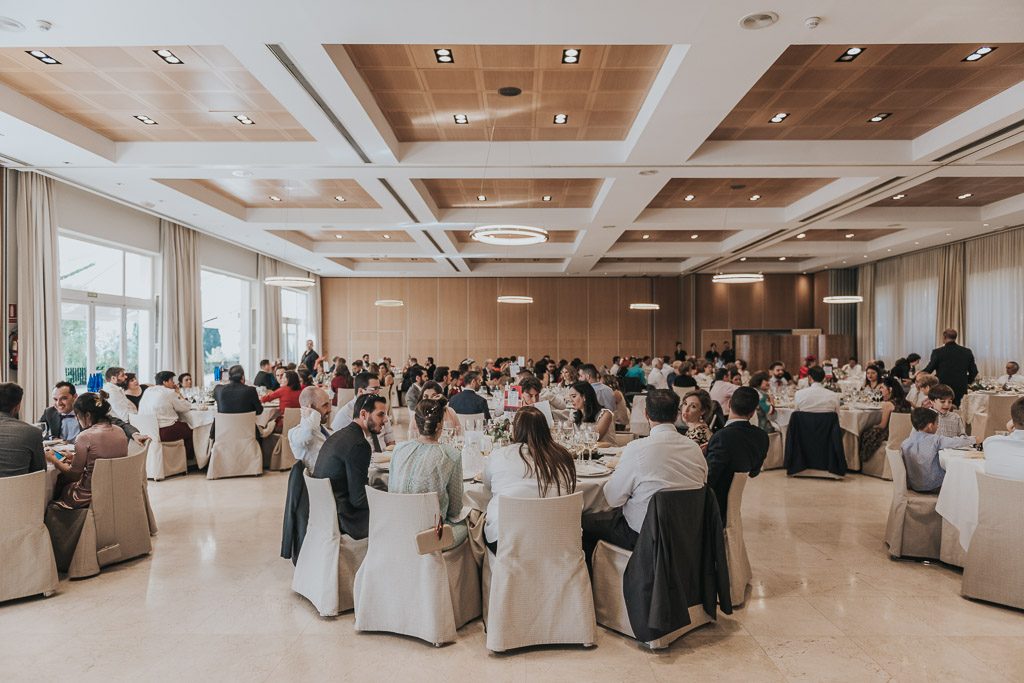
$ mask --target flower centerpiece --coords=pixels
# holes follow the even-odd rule
[[[495,446],[507,444],[511,439],[511,421],[505,417],[500,417],[494,419],[486,429],[485,434],[491,437]]]

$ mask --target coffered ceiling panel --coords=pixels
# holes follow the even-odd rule
[[[271,231],[276,235],[287,237],[296,234],[315,242],[334,243],[344,244],[349,243],[409,243],[415,240],[405,231],[398,230],[384,231],[337,230],[327,229],[316,230],[306,229],[291,231]]]
[[[651,209],[686,208],[741,208],[785,207],[832,182],[835,178],[672,178],[662,189],[646,208]]]
[[[984,43],[962,44],[854,45],[790,45],[709,137],[713,140],[815,140],[912,139],[1024,80],[1024,44],[985,45],[997,48],[976,61],[963,61]],[[854,46],[862,50],[852,61],[836,61]],[[781,113],[788,114],[781,122],[773,123],[772,118]],[[879,122],[869,121],[878,114],[889,114]]]
[[[616,263],[649,264],[659,263],[660,264],[680,264],[684,259],[669,257],[605,257],[598,260],[598,265],[606,265]]]
[[[577,232],[569,230],[549,230],[547,243],[571,243],[575,241],[577,237]],[[470,231],[466,230],[447,231],[447,233],[450,239],[457,244],[480,244],[470,237]]]
[[[746,264],[753,264],[786,263],[799,263],[807,261],[811,259],[811,257],[748,257],[744,260]]]
[[[446,209],[455,208],[591,208],[601,185],[601,179],[547,179],[543,178],[533,179],[502,178],[498,179],[423,179],[423,185],[438,208]]]
[[[381,207],[355,180],[339,179],[283,180],[259,179],[198,179],[188,181],[222,196],[247,208],[322,208],[345,209],[376,209]],[[168,184],[182,191],[182,181],[164,180]]]
[[[472,266],[488,264],[547,264],[562,263],[565,259],[549,258],[470,258],[465,259],[466,263]]]
[[[697,243],[720,242],[737,233],[737,231],[709,230],[695,230],[691,231],[673,230],[652,230],[648,231],[638,230],[626,230],[618,240],[617,244],[626,243]]]
[[[399,141],[494,141],[624,140],[670,48],[663,45],[391,45],[349,45],[323,45],[338,66],[347,58],[355,65]],[[561,63],[564,48],[579,49],[577,63]],[[439,63],[434,49],[450,49],[452,62]],[[498,94],[499,88],[517,87],[522,94],[510,97]],[[566,115],[565,123],[554,123],[558,114]],[[466,116],[466,123],[456,123],[456,115]]]
[[[348,258],[330,258],[329,260],[345,265],[346,262],[361,263],[422,263],[433,263],[434,259],[427,257],[352,257]]]
[[[116,142],[159,141],[183,142],[188,141],[218,142],[229,141],[313,141],[312,137],[284,108],[223,46],[158,46],[148,47],[53,47],[45,50],[58,64],[46,64],[19,48],[0,48],[0,82],[65,116]],[[170,65],[153,51],[168,49],[180,63]],[[254,123],[245,126],[234,116],[245,116]],[[147,117],[156,124],[146,124],[135,116]]]
[[[815,242],[867,242],[895,231],[888,229],[884,230],[852,229],[810,229],[789,238],[785,241],[794,243]]]
[[[924,207],[983,206],[1024,193],[1024,177],[942,177],[932,179],[875,203],[871,206],[900,207],[905,206]],[[903,194],[900,199],[892,198]]]

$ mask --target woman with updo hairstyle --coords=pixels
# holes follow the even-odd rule
[[[102,458],[121,458],[127,456],[128,439],[122,429],[113,425],[109,417],[111,408],[106,392],[101,391],[97,393],[86,393],[79,395],[73,405],[73,410],[82,430],[74,443],[74,456],[58,461],[55,456],[48,454],[48,458],[60,472],[57,483],[54,488],[55,498],[62,507],[71,509],[88,507],[91,501],[91,480],[96,460]]]
[[[466,521],[459,521],[463,504],[463,473],[461,452],[453,446],[439,443],[445,419],[447,401],[443,398],[420,398],[417,403],[414,418],[419,435],[415,440],[402,442],[395,447],[391,460],[388,491],[392,493],[413,494],[437,492],[441,517],[453,528],[454,543],[444,550],[450,550],[465,541],[468,536]]]

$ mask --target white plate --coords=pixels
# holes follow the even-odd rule
[[[610,474],[612,470],[595,462],[577,461],[576,464],[577,477],[600,477]]]

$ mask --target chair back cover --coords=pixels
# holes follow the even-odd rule
[[[978,472],[979,516],[977,528],[971,538],[963,574],[962,595],[1024,610],[1024,481],[1012,480]]]
[[[337,401],[337,405],[339,409],[352,400],[355,396],[355,389],[351,388],[341,388],[336,391]]]
[[[32,595],[53,592],[58,584],[59,579],[50,537],[44,522],[47,471],[38,471],[29,474],[11,477],[0,478],[0,602]]]
[[[749,479],[748,473],[735,473],[729,490],[724,535],[730,582],[730,596],[734,607],[742,605],[745,599],[745,591],[752,578],[752,573],[744,539],[741,511],[743,491]]]
[[[288,470],[295,464],[296,460],[287,437],[289,431],[301,422],[301,408],[286,408],[283,413],[282,428],[279,441],[272,452],[269,463],[269,469],[277,471]]]
[[[933,559],[938,559],[941,545],[942,519],[935,510],[937,496],[917,493],[908,490],[906,469],[900,450],[888,448],[885,452],[891,469],[893,488],[893,497],[886,529],[886,542],[889,547],[889,554],[894,557],[906,556]]]
[[[899,449],[903,441],[910,437],[912,430],[912,426],[909,413],[891,413],[890,418],[889,427],[888,448],[892,448]]]
[[[591,584],[582,550],[581,521],[583,494],[578,492],[571,495],[540,499],[499,496],[499,542],[496,556],[489,553],[490,575],[487,615],[487,648],[493,651],[502,651],[531,645],[568,643],[591,644],[596,642],[596,622]]]
[[[1011,396],[993,395],[989,397],[987,407],[985,411],[987,416],[984,422],[984,426],[981,434],[975,434],[979,443],[989,436],[994,435],[996,431],[1005,431],[1007,422],[1011,419],[1010,411],[1012,404],[1020,397],[1011,395]]]
[[[215,417],[216,436],[207,469],[207,479],[240,476],[250,476],[262,474],[262,452],[255,436],[256,424],[256,412],[235,414],[217,413]]]
[[[482,421],[484,418],[484,413],[476,413],[474,414],[457,414],[458,419],[461,426],[462,426],[463,430],[467,429],[467,421]]]
[[[785,442],[785,466],[789,475],[794,475],[807,470],[823,471],[839,477],[846,475],[847,467],[838,415],[834,412],[824,413],[815,413],[803,411],[794,411],[790,417]]]
[[[131,414],[130,423],[138,429],[140,433],[150,437],[150,444],[146,457],[146,476],[150,479],[159,480],[187,471],[187,457],[183,440],[171,442],[161,442],[158,423],[155,415]]]

